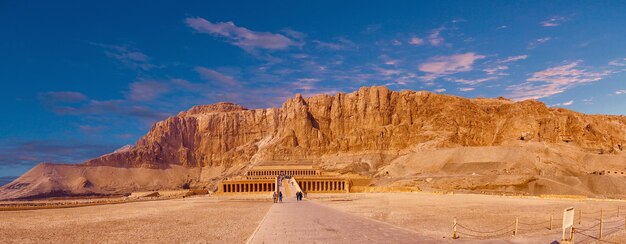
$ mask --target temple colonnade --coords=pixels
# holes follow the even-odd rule
[[[222,191],[226,193],[252,192],[270,192],[275,191],[276,183],[262,182],[226,182],[222,184]]]
[[[246,175],[249,176],[276,176],[280,175],[297,176],[312,176],[319,175],[319,171],[318,170],[308,169],[295,169],[293,170],[254,170],[248,171]]]
[[[347,181],[339,179],[318,179],[320,180],[312,179],[298,179],[298,183],[304,192],[345,192],[349,187]]]

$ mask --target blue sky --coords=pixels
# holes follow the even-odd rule
[[[19,175],[40,161],[77,163],[134,142],[149,130],[152,123],[195,105],[225,101],[238,103],[251,108],[279,106],[285,99],[299,92],[306,96],[322,93],[350,92],[362,86],[385,85],[394,90],[425,90],[468,97],[508,97],[516,100],[537,99],[551,106],[559,106],[586,113],[626,115],[626,3],[622,1],[440,1],[433,2],[403,1],[383,1],[365,4],[361,1],[277,1],[273,3],[188,1],[184,4],[162,1],[25,1],[9,0],[0,2],[0,82],[0,99],[3,117],[0,121],[0,176]]]

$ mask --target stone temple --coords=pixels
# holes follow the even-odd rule
[[[331,172],[324,172],[319,169],[315,169],[312,165],[296,165],[284,163],[267,163],[252,167],[243,175],[222,181],[218,186],[217,194],[231,194],[271,192],[275,192],[281,184],[280,180],[288,178],[292,180],[296,188],[304,193],[312,192],[319,193],[348,193],[351,185],[350,180],[343,178],[339,175]]]

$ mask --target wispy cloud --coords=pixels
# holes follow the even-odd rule
[[[138,50],[127,46],[117,45],[112,45],[100,43],[90,42],[90,44],[103,48],[106,56],[114,59],[118,61],[125,66],[134,69],[149,70],[157,67],[156,65],[152,64],[149,56]]]
[[[441,93],[446,92],[446,89],[444,88],[437,88],[439,89],[434,89],[433,92],[437,93]]]
[[[532,77],[528,78],[525,82],[518,84],[509,86],[507,89],[511,92],[510,97],[517,100],[532,99],[537,99],[547,97],[564,92],[566,90],[579,85],[598,81],[611,74],[611,71],[590,71],[580,67],[579,66],[583,61],[575,61],[559,66],[549,68],[545,70],[533,73]]]
[[[187,25],[198,32],[226,38],[231,43],[245,50],[250,51],[256,49],[265,49],[274,50],[285,49],[294,46],[299,46],[300,44],[281,34],[277,34],[268,32],[261,32],[253,31],[243,27],[236,26],[232,21],[212,23],[203,18],[198,17],[194,18],[190,18],[184,19]]]
[[[371,25],[367,25],[363,31],[363,33],[370,34],[376,32],[381,29],[382,25],[380,24],[369,24]]]
[[[443,27],[441,27],[434,30],[429,34],[428,39],[429,43],[434,46],[438,46],[442,45],[445,41],[443,37],[441,35],[442,31],[446,29]]]
[[[296,90],[307,93],[316,89],[316,84],[317,83],[322,80],[321,79],[315,78],[300,78],[302,79],[297,79],[293,84]]]
[[[79,141],[38,140],[33,141],[13,142],[10,144],[0,144],[0,167],[7,166],[15,167],[16,165],[31,166],[41,162],[51,162],[78,163],[113,151],[119,145],[99,144],[92,144]]]
[[[492,66],[484,69],[482,70],[489,75],[493,75],[504,76],[508,75],[508,74],[501,71],[508,70],[509,68],[508,64],[514,62],[526,59],[528,58],[528,55],[519,55],[517,56],[512,56],[497,60],[493,62]]]
[[[610,61],[608,64],[612,66],[620,66],[618,67],[626,66],[626,58],[622,59],[618,59]]]
[[[569,19],[563,16],[553,16],[546,20],[540,22],[541,25],[545,27],[554,27],[558,26],[562,24],[568,20]]]
[[[533,49],[552,40],[552,37],[542,37],[544,38],[539,38],[533,41],[528,45],[528,49]]]
[[[338,37],[335,42],[325,42],[317,40],[313,40],[312,42],[316,44],[317,47],[322,49],[341,50],[349,50],[356,49],[357,45],[352,41],[344,37]]]
[[[200,74],[203,79],[210,81],[212,81],[221,86],[224,87],[232,88],[241,87],[241,83],[233,77],[225,74],[223,74],[215,70],[203,67],[197,67],[196,66],[195,71]]]
[[[619,90],[615,91],[615,94],[618,95],[626,94],[626,90]]]
[[[558,103],[550,105],[550,107],[568,106],[573,105],[574,103],[574,101],[572,100],[570,100],[565,102],[559,103]]]
[[[483,71],[489,75],[507,75],[504,73],[499,72],[501,71],[508,70],[509,68],[508,66],[504,65],[499,65],[492,67],[483,69]]]
[[[428,73],[420,78],[424,81],[432,81],[440,77],[461,72],[471,71],[474,63],[478,60],[485,58],[485,56],[471,52],[467,53],[448,56],[440,56],[434,57],[430,59],[426,62],[419,65],[418,69],[423,72]]]
[[[476,85],[485,82],[498,79],[496,78],[498,77],[485,77],[487,78],[473,79],[457,79],[449,78],[451,79],[446,78],[446,80],[466,85]]]
[[[512,56],[505,58],[501,60],[498,60],[497,63],[501,63],[502,64],[506,63],[515,62],[521,60],[527,59],[528,57],[528,55],[520,55],[516,56]]]
[[[409,44],[419,46],[419,45],[423,45],[425,43],[424,39],[417,37],[411,37],[408,42]]]
[[[143,81],[132,82],[129,86],[129,91],[127,94],[127,98],[131,100],[138,101],[150,101],[170,91],[171,88],[165,83],[152,80],[145,80]]]
[[[81,132],[85,134],[91,134],[98,133],[102,131],[107,128],[105,126],[95,125],[80,125],[78,128],[80,132]]]
[[[458,91],[465,92],[472,91],[476,89],[472,87],[463,87],[458,89],[460,90]]]
[[[74,92],[65,91],[61,92],[49,92],[39,93],[38,98],[42,101],[50,103],[63,102],[68,103],[72,103],[81,102],[87,100],[87,96],[81,93],[77,92]]]

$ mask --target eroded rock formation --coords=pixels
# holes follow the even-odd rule
[[[422,150],[433,150],[468,147],[495,147],[518,143],[559,145],[563,144],[573,146],[580,153],[594,155],[600,154],[621,156],[626,148],[626,116],[588,115],[561,108],[547,108],[544,103],[532,100],[517,102],[502,98],[492,99],[481,98],[471,99],[422,91],[392,91],[384,87],[364,87],[353,93],[339,93],[333,96],[321,94],[307,99],[298,94],[284,103],[281,108],[257,109],[247,109],[236,104],[222,103],[194,107],[189,110],[154,124],[150,131],[131,148],[105,155],[85,162],[85,166],[107,166],[129,168],[166,169],[174,165],[190,168],[224,168],[223,176],[236,173],[251,163],[266,161],[296,160],[318,161],[321,166],[340,172],[361,167],[363,155],[377,154],[383,155],[377,164],[369,165],[358,173],[378,176],[382,168],[399,157]],[[534,162],[536,156],[530,154],[527,161]]]

